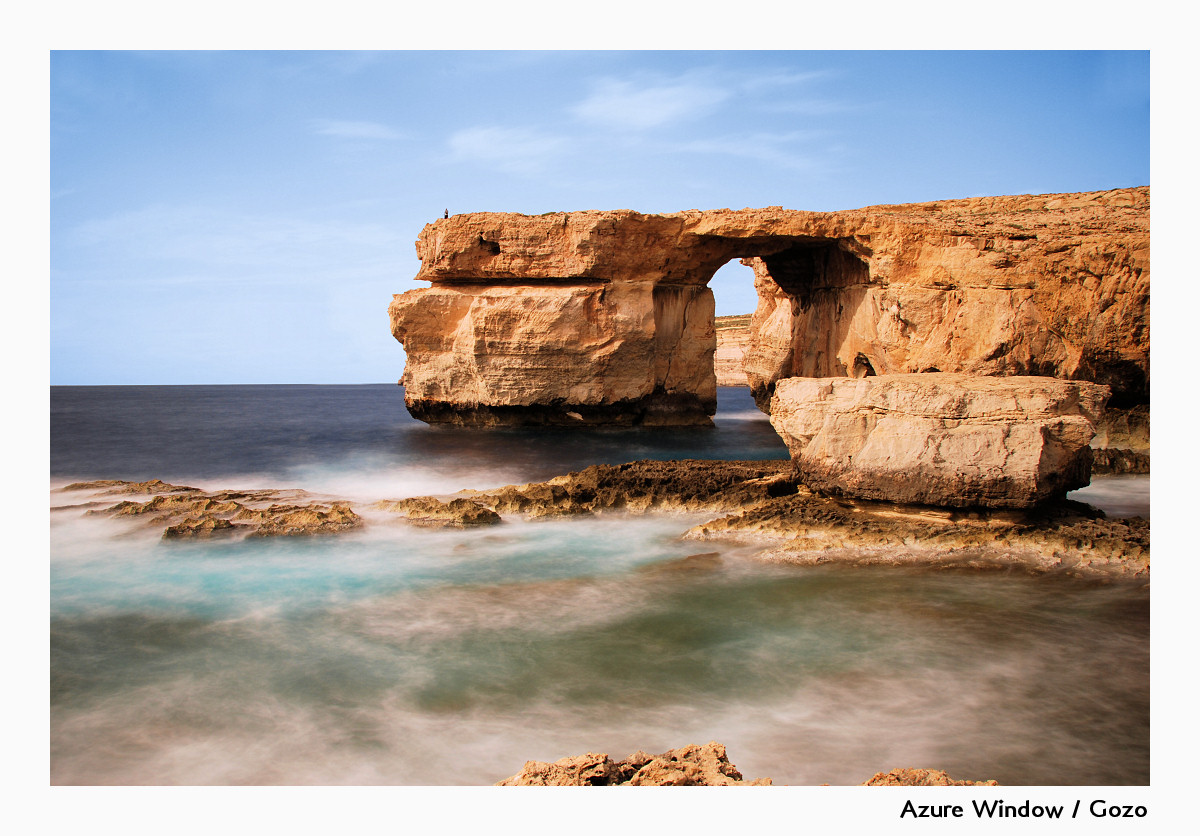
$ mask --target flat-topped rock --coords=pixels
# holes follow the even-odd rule
[[[771,403],[771,423],[787,443],[800,481],[811,489],[861,498],[950,507],[1029,507],[1087,485],[1090,481],[1091,441],[1110,391],[1098,384],[1041,377],[986,377],[957,374],[933,373],[873,376],[862,378],[794,378],[778,381]]]

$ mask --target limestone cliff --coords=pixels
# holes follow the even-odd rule
[[[415,243],[422,265],[416,278],[432,285],[395,296],[389,311],[393,333],[407,350],[406,401],[414,416],[435,423],[705,423],[715,408],[713,297],[706,284],[720,265],[739,257],[754,269],[758,297],[744,366],[757,400],[765,410],[777,380],[795,376],[824,377],[936,371],[991,375],[1041,375],[1109,384],[1114,407],[1149,402],[1149,188],[1143,187],[1083,194],[975,198],[832,212],[761,209],[689,211],[657,216],[628,211],[587,211],[530,216],[496,213],[465,214],[428,224]]]
[[[717,342],[714,358],[714,368],[717,386],[748,386],[749,382],[744,367],[745,354],[749,347],[751,334],[749,328],[751,315],[717,316],[715,322]]]

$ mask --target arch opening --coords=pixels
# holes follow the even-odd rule
[[[860,336],[865,330],[855,320],[873,304],[870,272],[860,243],[852,239],[787,239],[721,240],[732,257],[712,272],[706,283],[715,295],[713,366],[718,385],[749,385],[760,408],[766,411],[776,380],[788,377],[865,377],[883,373],[887,362],[874,345]]]

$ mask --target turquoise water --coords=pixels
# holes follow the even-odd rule
[[[678,538],[700,515],[609,516],[505,524],[472,532],[410,528],[374,514],[362,531],[330,538],[176,543],[126,520],[84,516],[79,506],[51,513],[51,781],[60,784],[488,784],[517,771],[525,761],[603,750],[616,757],[718,739],[744,774],[786,784],[855,783],[895,766],[924,766],[1007,784],[1141,784],[1149,781],[1149,593],[1142,585],[1028,577],[1018,573],[956,573],[772,565],[753,560],[750,549]],[[709,442],[770,457],[780,449],[742,391],[725,392],[716,432],[600,433],[579,442],[511,433],[443,436],[402,416],[364,417],[396,388],[314,387],[309,405],[295,392],[254,392],[258,387],[215,387],[228,422],[150,391],[152,421],[94,458],[126,464],[121,473],[87,471],[104,433],[52,423],[56,487],[77,476],[180,479],[205,487],[244,487],[253,482],[387,499],[459,477],[482,488],[629,449],[692,456]],[[188,421],[206,423],[188,457],[175,448],[167,471],[153,472],[153,449],[167,449]],[[293,460],[285,451],[289,424],[269,419],[280,396],[310,434]],[[1106,502],[1135,502],[1146,481],[1098,482]],[[85,496],[52,492],[51,506],[79,503]],[[437,459],[470,437],[469,455]],[[237,437],[237,447],[221,452],[212,439]],[[89,409],[77,399],[71,420],[84,421]],[[93,426],[111,412],[92,402]],[[254,459],[256,432],[267,441]]]

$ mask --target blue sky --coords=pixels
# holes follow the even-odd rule
[[[50,366],[51,384],[395,382],[403,369],[403,351],[389,333],[386,310],[392,294],[419,286],[413,242],[424,223],[450,212],[627,209],[649,212],[778,205],[791,209],[829,210],[980,195],[1086,191],[1150,183],[1149,52],[1140,52],[177,52],[57,52],[50,62],[51,217]],[[755,304],[748,271],[734,264],[714,278],[719,313],[749,312]]]

